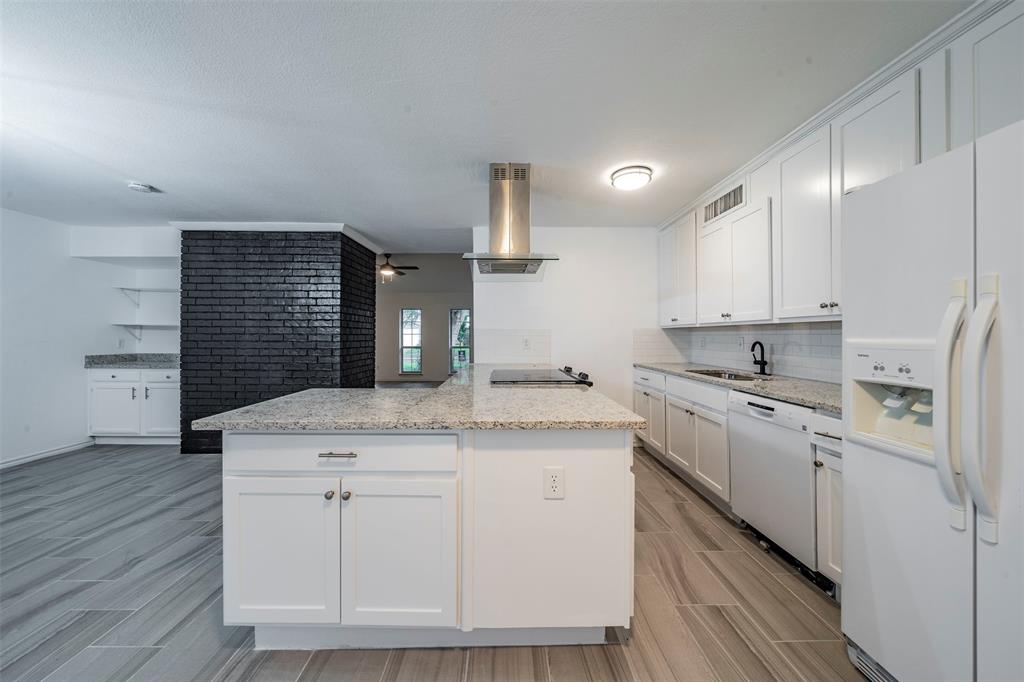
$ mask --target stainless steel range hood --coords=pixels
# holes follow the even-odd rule
[[[531,183],[531,164],[513,163],[491,163],[489,169],[490,209],[489,238],[489,251],[484,253],[464,253],[462,259],[471,261],[475,278],[510,279],[505,276],[534,275],[533,279],[538,279],[546,262],[559,259],[556,255],[534,253],[530,251]]]

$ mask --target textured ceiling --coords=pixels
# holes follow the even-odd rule
[[[494,160],[534,163],[534,224],[549,226],[631,226],[657,223],[967,6],[962,2],[818,2],[526,3],[150,3],[4,3],[2,21],[2,200],[5,207],[73,224],[154,225],[173,220],[342,222],[353,225],[389,250],[434,252],[470,249],[469,227],[487,222],[486,164]],[[647,162],[656,169],[656,182],[640,192],[618,193],[606,185],[606,172],[628,162]],[[146,196],[124,188],[128,179],[154,184],[165,193]]]

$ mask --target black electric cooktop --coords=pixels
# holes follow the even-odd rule
[[[567,367],[560,369],[496,369],[491,372],[490,379],[490,384],[549,385],[581,385],[592,386],[593,382],[589,381],[589,375],[582,372],[574,374],[571,367]]]

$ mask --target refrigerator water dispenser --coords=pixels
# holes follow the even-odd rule
[[[854,434],[890,451],[930,458],[933,450],[932,424],[933,392],[932,381],[933,349],[928,343],[893,345],[891,341],[884,345],[867,343],[848,346],[851,353],[852,394],[851,419]]]

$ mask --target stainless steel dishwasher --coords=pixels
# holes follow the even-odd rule
[[[808,426],[813,410],[791,404],[733,390],[730,394],[728,428],[730,441],[732,504],[733,512],[810,569],[816,570],[816,523],[814,461]]]

